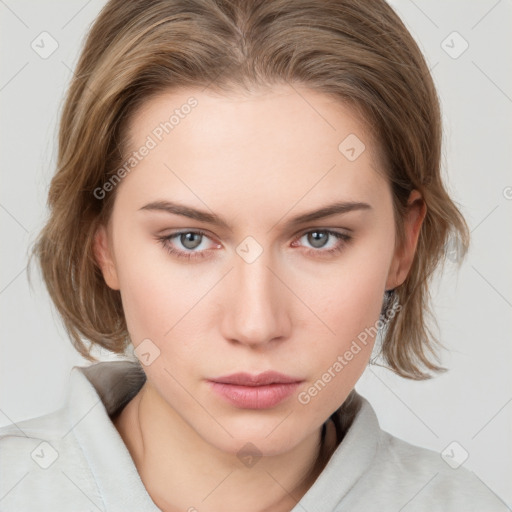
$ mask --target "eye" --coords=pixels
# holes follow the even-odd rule
[[[298,240],[305,238],[307,243],[311,245],[315,249],[308,249],[306,253],[314,255],[330,255],[342,251],[352,238],[351,236],[344,233],[326,229],[315,229],[302,234]],[[328,241],[334,242],[328,245]],[[295,246],[296,241],[291,244]]]
[[[203,241],[208,238],[205,232],[198,230],[193,231],[185,231],[179,232],[163,237],[157,237],[158,240],[169,253],[179,258],[189,259],[204,258],[209,257],[208,249],[204,247]],[[176,247],[176,245],[181,245],[185,250]],[[220,247],[220,244],[216,244],[216,247]]]

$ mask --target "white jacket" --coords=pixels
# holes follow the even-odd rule
[[[155,512],[159,511],[143,485],[129,452],[109,416],[127,403],[139,390],[145,378],[137,362],[113,361],[97,363],[84,367],[73,366],[65,406],[52,413],[23,421],[0,429],[0,512],[66,511],[81,512]],[[510,510],[474,473],[463,467],[453,469],[436,452],[412,445],[382,430],[372,407],[364,397],[357,395],[362,405],[352,424],[321,474],[291,512],[412,512],[504,512]]]

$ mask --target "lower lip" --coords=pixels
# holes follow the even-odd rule
[[[247,409],[265,409],[273,407],[277,405],[294,393],[300,384],[300,382],[274,384],[257,386],[246,386],[221,383],[209,381],[210,388],[236,407]]]

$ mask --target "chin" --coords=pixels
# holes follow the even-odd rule
[[[220,420],[220,422],[226,430],[217,425],[218,428],[208,428],[202,433],[200,428],[197,433],[211,445],[222,451],[239,457],[245,454],[251,455],[253,451],[255,455],[264,456],[273,456],[288,452],[301,443],[307,434],[303,422],[299,428],[296,420],[292,420],[292,415],[283,421],[290,412],[267,417],[260,420],[254,417],[241,419],[232,422]]]

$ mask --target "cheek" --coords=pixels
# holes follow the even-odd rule
[[[159,347],[168,349],[170,340],[179,338],[181,346],[186,347],[193,344],[194,329],[197,333],[201,321],[198,304],[207,289],[205,286],[194,286],[177,272],[172,275],[163,275],[156,265],[144,272],[132,267],[133,272],[125,275],[126,280],[121,282],[121,294],[128,330],[135,346],[144,338],[151,338]]]
[[[192,311],[201,296],[201,286],[179,266],[170,263],[164,250],[157,241],[139,238],[140,242],[135,237],[126,239],[125,247],[131,250],[120,251],[117,260],[118,271],[123,307],[129,332],[135,347],[142,339],[150,338],[160,345],[170,338]],[[121,237],[119,246],[124,246]]]
[[[308,355],[309,377],[308,382],[299,391],[297,398],[299,410],[302,418],[314,418],[319,423],[340,407],[363,373],[371,356],[377,332],[375,326],[379,316],[381,304],[380,295],[381,281],[378,274],[372,276],[367,274],[355,283],[351,280],[347,287],[339,287],[337,292],[331,296],[323,312],[325,321],[333,332],[326,333],[325,327],[321,326],[314,330],[309,326],[309,334],[305,338],[305,351]],[[311,338],[316,341],[311,344]]]
[[[122,302],[128,330],[136,355],[144,362],[142,354],[151,353],[151,361],[146,370],[153,378],[160,379],[176,393],[180,389],[173,387],[174,383],[165,370],[182,382],[187,379],[187,372],[205,358],[205,343],[210,332],[207,328],[209,291],[214,286],[217,279],[211,272],[202,274],[192,265],[180,265],[171,261],[169,256],[158,242],[144,240],[135,251],[134,237],[125,242],[131,245],[130,256],[118,259],[119,277]]]
[[[315,322],[319,325],[315,330],[318,334],[314,337],[315,378],[321,380],[318,385],[319,390],[325,387],[339,392],[333,393],[338,397],[351,389],[364,370],[369,360],[380,324],[379,320],[388,268],[388,257],[392,246],[385,240],[380,241],[374,239],[374,243],[355,251],[338,266],[331,268],[329,280],[321,279],[311,284],[309,290],[311,303],[319,305],[318,316],[323,322]],[[304,323],[304,328],[311,332],[312,327]],[[327,394],[323,394],[323,400],[329,401]],[[317,287],[321,282],[322,288]],[[317,391],[311,390],[312,395]]]
[[[388,259],[386,250],[380,251],[374,246],[356,251],[331,270],[328,280],[322,279],[322,290],[317,287],[318,282],[311,287],[312,300],[321,305],[319,317],[325,318],[325,322],[335,334],[330,333],[339,341],[338,348],[342,348],[343,343],[347,343],[365,329],[375,324],[379,318],[381,310],[388,269]]]

